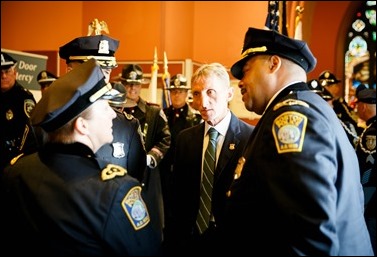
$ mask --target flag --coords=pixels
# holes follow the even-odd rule
[[[301,14],[303,13],[304,9],[303,7],[299,6],[296,7],[296,11],[295,28],[294,39],[302,40],[302,25]]]
[[[154,57],[154,59],[153,64],[151,68],[151,81],[149,87],[149,101],[153,103],[157,103],[157,86],[158,70],[159,68],[157,62],[158,62],[157,55],[157,50],[155,46]]]
[[[268,4],[268,8],[267,15],[265,23],[265,29],[270,30],[274,30],[282,34],[287,36],[289,34],[288,33],[286,25],[287,24],[286,19],[286,1],[269,1]]]
[[[269,1],[268,4],[268,8],[266,20],[265,25],[265,29],[279,31],[279,1]]]
[[[170,106],[171,105],[170,92],[170,91],[166,89],[169,87],[170,83],[170,74],[168,71],[168,62],[166,53],[164,50],[164,74],[162,75],[163,87],[163,93],[162,98],[163,96],[162,102],[163,108],[166,108]]]

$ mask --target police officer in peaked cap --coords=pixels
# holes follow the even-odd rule
[[[146,164],[146,154],[143,140],[141,135],[139,121],[132,116],[123,111],[124,106],[132,106],[131,101],[126,101],[125,96],[122,92],[118,92],[109,102],[117,114],[117,118],[113,120],[113,142],[106,144],[97,151],[98,158],[110,163],[119,165],[127,169],[128,174],[136,178],[141,181],[144,175]],[[114,68],[118,66],[116,61],[115,54],[119,46],[119,40],[113,38],[109,36],[100,34],[101,35],[90,35],[76,38],[60,47],[59,52],[60,57],[66,60],[68,71],[74,69],[82,63],[92,58],[96,59],[100,66],[105,76],[105,80],[109,82],[111,73]],[[96,24],[96,19],[90,24]],[[114,94],[114,90],[108,94]]]
[[[17,80],[17,60],[13,58],[10,54],[2,51],[1,54],[1,78],[0,107],[0,171],[2,171],[5,166],[8,165],[13,158],[21,154],[26,154],[34,152],[37,150],[37,140],[34,135],[32,127],[30,123],[30,116],[35,106],[36,101],[32,93],[21,85]]]
[[[29,241],[29,247],[13,248],[12,252],[20,256],[24,255],[105,256],[148,256],[157,254],[160,246],[158,235],[151,226],[150,211],[144,201],[141,184],[134,178],[127,174],[127,170],[120,166],[103,162],[96,157],[95,153],[102,145],[112,142],[112,120],[117,116],[104,97],[111,88],[97,62],[93,58],[56,80],[45,93],[37,104],[31,118],[33,125],[40,126],[45,134],[46,142],[36,153],[20,158],[5,170],[5,183],[8,201],[7,210],[11,214],[7,221],[10,225],[11,235],[5,239],[6,244],[12,240]]]
[[[359,161],[361,180],[364,192],[364,204],[365,208],[364,215],[371,239],[373,250],[376,251],[376,184],[377,180],[376,161],[377,157],[376,148],[376,136],[377,132],[376,111],[376,89],[372,89],[364,87],[361,89],[362,84],[360,84],[358,88],[360,87],[357,93],[357,111],[360,118],[365,121],[366,126],[360,135],[359,141],[356,148],[356,151]]]
[[[155,103],[151,103],[146,101],[140,97],[141,90],[143,84],[146,84],[150,81],[144,78],[142,68],[137,64],[128,64],[123,67],[122,71],[122,75],[120,79],[124,87],[127,99],[136,102],[137,106],[125,108],[125,111],[129,114],[131,114],[139,120],[145,144],[145,148],[147,153],[147,159],[146,161],[147,167],[143,181],[146,192],[146,201],[149,205],[155,211],[152,215],[154,226],[158,229],[162,231],[164,224],[164,215],[163,196],[161,186],[160,163],[166,154],[171,144],[171,136],[166,116],[161,107]]]
[[[176,139],[179,132],[186,128],[194,126],[198,124],[202,121],[200,113],[192,108],[188,103],[188,93],[190,89],[186,77],[182,74],[176,74],[170,78],[170,83],[165,87],[168,100],[167,101],[171,105],[163,109],[168,121],[169,128],[171,135],[171,145],[160,165],[165,212],[165,223],[166,229],[165,237],[174,236],[169,234],[169,227],[171,220],[172,212],[171,208],[172,186],[172,172],[175,150]]]
[[[57,79],[57,76],[53,74],[53,73],[46,70],[42,70],[37,76],[37,81],[40,86],[41,92],[43,94],[51,84],[51,83]]]

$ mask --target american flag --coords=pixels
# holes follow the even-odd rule
[[[286,19],[286,1],[269,1],[268,4],[268,11],[265,24],[265,29],[274,30],[281,33],[282,34],[288,36],[288,33],[286,25],[287,24]],[[280,12],[281,9],[281,14]]]
[[[279,1],[269,1],[268,4],[268,11],[265,24],[265,28],[270,30],[274,30],[279,32]]]

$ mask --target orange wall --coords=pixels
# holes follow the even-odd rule
[[[89,22],[94,18],[107,21],[111,36],[120,40],[120,46],[116,56],[118,60],[126,61],[139,60],[153,61],[154,47],[157,47],[159,60],[163,59],[163,52],[166,51],[169,60],[178,60],[191,59],[198,62],[220,62],[229,68],[239,57],[245,33],[249,26],[263,28],[267,10],[267,1],[148,1],[51,1],[47,2],[37,1],[1,1],[1,48],[23,51],[58,51],[59,47],[79,36],[85,36]],[[343,41],[344,26],[349,25],[344,21],[353,17],[347,17],[351,4],[355,5],[355,1],[302,1],[305,6],[303,18],[303,36],[318,59],[318,63],[316,69],[308,75],[309,79],[317,77],[322,70],[327,69],[333,70],[338,77],[343,78],[343,47],[339,48],[339,41]]]

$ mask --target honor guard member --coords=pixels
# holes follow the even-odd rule
[[[355,151],[331,106],[318,95],[310,91],[307,85],[307,74],[315,68],[317,62],[306,42],[290,38],[272,30],[249,28],[246,33],[240,59],[233,64],[230,71],[234,77],[240,80],[238,84],[246,109],[262,116],[258,122],[247,144],[235,170],[233,182],[228,193],[226,216],[227,228],[225,232],[227,245],[237,245],[231,249],[234,256],[252,250],[254,254],[270,256],[281,255],[326,255],[337,256],[354,255],[373,255],[369,234],[363,216],[363,208],[364,198],[360,181],[359,165]]]
[[[41,127],[46,136],[47,141],[38,152],[18,159],[16,163],[5,170],[5,184],[10,201],[8,211],[12,212],[12,231],[15,236],[14,240],[29,241],[28,247],[14,248],[12,252],[19,256],[142,256],[157,255],[160,245],[156,231],[151,227],[150,213],[143,199],[143,193],[141,185],[138,181],[127,174],[127,170],[117,165],[107,163],[104,168],[94,154],[103,144],[112,142],[112,120],[117,116],[106,100],[102,98],[111,88],[98,64],[93,58],[57,79],[45,93],[37,104],[31,118],[32,124]]]
[[[373,248],[375,253],[376,247],[376,181],[376,136],[377,132],[376,121],[376,89],[367,89],[367,88],[357,92],[357,111],[360,118],[366,122],[366,127],[361,134],[356,149],[360,167],[361,177],[361,182],[363,186],[364,194],[364,202],[365,210],[364,214],[370,235]]]
[[[166,116],[162,109],[156,104],[147,102],[143,99],[140,96],[142,84],[149,83],[146,79],[143,78],[143,72],[141,67],[136,64],[130,64],[124,66],[122,70],[122,75],[120,79],[124,87],[127,99],[136,103],[137,106],[125,108],[125,111],[129,114],[131,114],[139,120],[145,144],[145,148],[147,153],[147,167],[143,182],[146,193],[146,197],[145,199],[149,207],[155,211],[151,213],[152,217],[152,221],[157,229],[162,230],[164,226],[164,215],[163,198],[161,186],[161,179],[159,165],[161,161],[164,157],[170,146],[171,140],[171,136],[168,125]]]
[[[328,91],[332,95],[333,99],[328,101],[328,102],[333,108],[335,112],[344,125],[346,125],[345,129],[353,131],[355,129],[356,131],[358,127],[357,122],[357,116],[355,112],[351,108],[342,96],[341,93],[341,88],[339,84],[342,80],[337,79],[335,75],[329,71],[325,69],[320,75],[318,79],[322,87]],[[355,145],[354,143],[353,141],[353,145]]]
[[[353,147],[355,147],[359,139],[360,129],[357,125],[356,127],[354,122],[346,119],[344,121],[338,116],[340,122],[346,133],[349,140]],[[332,103],[334,99],[332,95],[326,88],[321,85],[317,79],[315,79],[308,81],[308,85],[310,90],[316,93],[321,96],[324,100],[326,100],[331,107],[333,107]]]
[[[16,60],[7,53],[1,51],[1,81],[0,104],[0,112],[1,116],[0,121],[0,136],[1,140],[0,153],[0,172],[15,157],[23,153],[27,154],[36,151],[37,147],[37,140],[30,124],[30,115],[36,103],[36,101],[32,93],[21,85],[16,79],[17,75]]]
[[[202,121],[200,113],[192,108],[188,103],[188,94],[190,87],[188,86],[187,79],[183,74],[177,74],[170,78],[170,84],[166,88],[171,104],[168,108],[164,108],[164,112],[167,118],[170,132],[171,134],[171,145],[160,165],[165,212],[165,224],[171,214],[170,206],[171,204],[171,176],[172,174],[175,149],[175,143],[177,136],[181,130],[191,127],[198,124]]]
[[[141,134],[139,121],[130,115],[115,107],[117,118],[113,120],[113,135],[114,139],[112,143],[106,144],[96,153],[99,158],[107,162],[119,165],[127,169],[129,174],[141,181],[143,177],[146,166],[145,160],[146,154]],[[68,71],[72,70],[78,65],[86,61],[91,58],[95,58],[99,63],[105,75],[107,83],[109,81],[112,70],[118,66],[114,55],[119,46],[119,41],[108,36],[99,34],[91,35],[76,38],[60,48],[59,53],[61,58],[65,59],[68,67]],[[92,32],[97,30],[100,27],[97,19],[94,19],[89,27]],[[115,99],[112,103],[116,105],[124,105],[123,101],[117,104]],[[102,32],[100,30],[95,33]]]
[[[41,92],[42,95],[48,88],[51,84],[51,83],[57,79],[57,76],[56,76],[52,73],[46,70],[42,70],[37,76],[37,81],[40,86]]]

